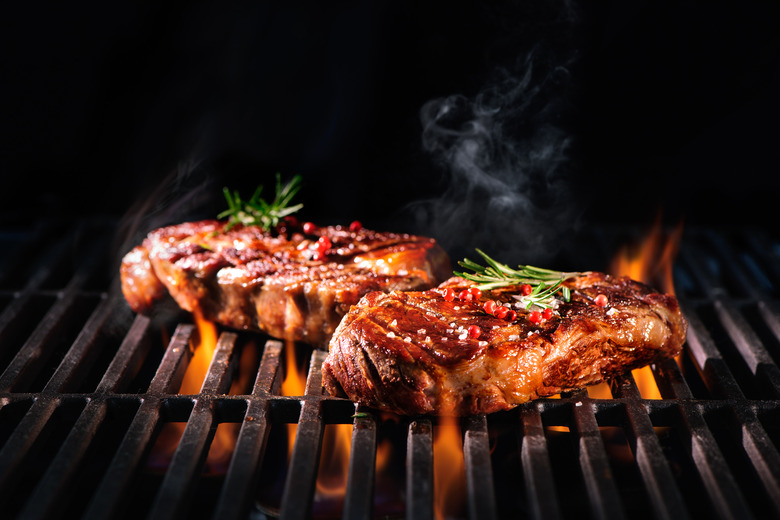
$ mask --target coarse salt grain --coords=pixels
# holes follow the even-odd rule
[[[460,335],[459,334],[458,339],[462,340],[466,339],[468,335],[467,333],[464,333]]]
[[[426,329],[420,328],[422,329],[418,329],[417,332],[418,334],[422,335],[426,334]]]
[[[515,334],[511,335],[508,338],[509,341],[518,341],[519,339],[519,335],[513,335]]]
[[[397,325],[397,320],[394,319],[390,324],[392,327],[396,327]]]
[[[454,310],[460,310],[460,306],[454,306]]]
[[[395,335],[392,331],[387,333],[387,337],[392,339],[393,337],[394,339]]]
[[[403,341],[407,343],[411,343],[411,338],[409,337],[404,337]]]
[[[488,345],[488,342],[486,341],[479,341],[478,344],[480,347],[484,347]]]
[[[618,312],[616,308],[612,307],[606,312],[607,317],[608,316],[611,316],[617,313]]]

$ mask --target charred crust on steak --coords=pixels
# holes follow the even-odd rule
[[[344,314],[365,294],[372,291],[421,290],[433,287],[451,274],[449,258],[433,239],[405,234],[379,232],[364,228],[352,231],[341,226],[316,227],[311,233],[302,233],[301,226],[285,225],[266,233],[259,227],[238,225],[226,232],[224,222],[209,220],[163,227],[150,232],[144,241],[125,256],[120,269],[123,294],[135,312],[150,313],[155,303],[169,294],[181,308],[232,328],[262,331],[279,338],[305,342],[323,348]],[[319,237],[327,237],[331,246],[316,261],[313,249]]]
[[[467,288],[471,283],[459,278],[451,278],[433,290],[366,294],[346,315],[336,330],[330,343],[330,351],[323,365],[323,381],[328,390],[368,406],[403,414],[465,415],[506,410],[528,400],[601,382],[634,369],[679,354],[685,339],[687,324],[673,295],[659,294],[648,286],[626,278],[590,272],[565,281],[571,292],[570,302],[560,302],[554,316],[537,324],[530,322],[527,312],[521,311],[512,323],[485,313],[481,306],[488,298],[503,303],[514,303],[515,287],[486,291],[475,301],[445,300],[440,289],[444,287]],[[479,338],[471,337],[466,332],[472,324],[480,328]],[[609,301],[605,307],[596,303],[597,295],[605,295]]]

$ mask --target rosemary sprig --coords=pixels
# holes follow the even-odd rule
[[[232,192],[227,188],[222,189],[228,205],[228,209],[219,214],[218,218],[230,217],[225,230],[226,231],[240,224],[247,226],[261,226],[266,232],[278,225],[281,219],[301,209],[304,204],[297,204],[293,206],[288,206],[293,198],[300,189],[301,178],[298,174],[282,187],[280,176],[277,172],[275,195],[274,200],[269,203],[260,197],[264,186],[258,186],[251,198],[247,201],[242,200],[237,190]]]
[[[512,295],[519,302],[520,307],[527,310],[533,305],[543,308],[554,307],[554,295],[560,290],[563,299],[568,302],[570,299],[570,291],[568,287],[562,286],[562,279],[552,284],[548,285],[542,282],[532,288],[532,292],[528,295]]]
[[[570,291],[568,287],[561,285],[563,281],[581,273],[573,272],[563,272],[526,265],[519,265],[517,270],[495,260],[481,250],[477,248],[477,252],[485,260],[488,265],[484,266],[469,259],[457,262],[463,267],[472,271],[473,273],[454,271],[455,275],[478,283],[477,287],[481,290],[491,290],[496,288],[527,284],[531,286],[532,290],[530,294],[521,296],[513,296],[521,302],[523,308],[528,309],[532,304],[544,308],[552,306],[555,294],[559,292],[565,301],[570,301]]]

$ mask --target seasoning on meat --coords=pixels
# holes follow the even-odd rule
[[[651,287],[624,277],[613,277],[599,272],[578,273],[563,281],[569,300],[556,296],[545,312],[525,306],[522,286],[514,285],[481,291],[479,298],[455,298],[475,283],[456,276],[432,290],[366,294],[347,314],[331,338],[330,351],[323,365],[323,384],[332,395],[344,395],[367,406],[403,414],[468,415],[506,410],[530,400],[601,382],[631,370],[679,354],[685,340],[687,325],[674,295],[656,293]],[[495,310],[499,307],[517,311],[511,322]]]
[[[135,312],[149,313],[157,301],[169,294],[181,308],[232,328],[263,331],[277,338],[300,341],[324,348],[342,317],[363,295],[371,291],[422,290],[435,286],[451,274],[449,258],[434,239],[410,235],[372,231],[360,225],[319,227],[309,222],[302,226],[292,217],[271,230],[213,220],[185,223],[152,230],[141,244],[125,255],[120,270],[123,294]]]

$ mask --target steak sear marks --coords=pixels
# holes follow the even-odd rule
[[[446,301],[441,294],[446,286],[460,291],[473,283],[454,277],[435,289],[411,292],[369,293],[348,312],[334,334],[323,367],[323,383],[332,395],[343,395],[368,406],[403,414],[467,415],[505,410],[532,399],[594,384],[679,353],[685,340],[687,325],[674,296],[658,293],[648,286],[629,279],[590,272],[563,282],[572,290],[570,302],[560,301],[552,317],[534,325],[529,319],[530,312],[514,307],[519,288],[514,287],[485,291],[479,299]],[[488,314],[482,308],[487,299],[510,304],[519,313],[512,323]],[[606,296],[608,303],[604,307],[595,303],[600,294]],[[479,328],[476,338],[468,332],[475,326]]]
[[[433,239],[404,234],[384,233],[363,228],[352,231],[341,226],[317,227],[305,235],[300,228],[285,227],[273,235],[253,226],[237,226],[227,231],[223,222],[209,220],[164,227],[151,232],[142,243],[125,255],[120,270],[123,294],[134,311],[149,314],[157,301],[169,294],[181,308],[232,328],[263,331],[278,338],[304,342],[323,348],[345,313],[364,295],[372,291],[421,290],[434,286],[451,274],[449,258]],[[316,243],[319,237],[328,237],[331,245],[321,258],[315,260]]]

